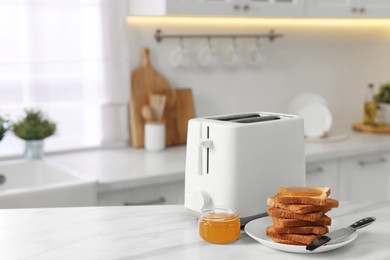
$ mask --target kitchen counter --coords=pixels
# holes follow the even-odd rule
[[[378,220],[373,224],[358,231],[358,238],[350,244],[333,251],[311,255],[307,254],[296,254],[277,251],[266,247],[252,239],[243,232],[238,240],[230,244],[222,245],[210,244],[202,240],[198,235],[196,218],[187,215],[182,205],[168,206],[108,207],[29,209],[0,210],[0,227],[1,259],[14,260],[20,259],[39,260],[52,259],[63,260],[74,259],[100,259],[104,260],[117,259],[246,259],[320,259],[390,259],[390,250],[388,246],[390,239],[390,200],[380,202],[341,202],[339,208],[332,210],[329,214],[332,218],[348,225],[361,218],[368,216],[375,216]]]
[[[149,152],[142,149],[127,148],[106,150],[95,150],[47,156],[47,159],[69,167],[84,177],[98,180],[98,192],[105,192],[149,185],[165,183],[184,180],[185,164],[185,146],[175,146],[168,148],[161,152]],[[341,158],[376,152],[390,151],[390,135],[379,135],[355,132],[348,127],[344,127],[331,133],[334,136],[347,135],[347,139],[341,141],[316,143],[311,142],[307,142],[305,146],[306,161],[310,163],[315,161]]]

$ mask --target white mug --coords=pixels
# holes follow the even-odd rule
[[[170,63],[172,67],[177,68],[183,68],[188,67],[191,63],[191,61],[190,56],[188,50],[181,46],[179,46],[179,47],[173,50],[170,56]]]
[[[144,128],[144,145],[146,150],[151,151],[159,151],[164,150],[166,146],[165,139],[165,124],[160,122],[146,122]]]
[[[264,49],[259,47],[254,46],[254,47],[248,49],[247,53],[246,54],[246,63],[250,66],[255,67],[262,66],[266,60],[265,53]]]
[[[208,68],[213,67],[216,63],[216,56],[213,49],[209,46],[207,46],[205,47],[200,49],[197,56],[199,65],[203,68]]]
[[[238,51],[236,47],[232,46],[227,46],[229,47],[226,47],[223,53],[223,59],[225,66],[230,67],[234,67],[238,65],[240,61],[240,56]]]

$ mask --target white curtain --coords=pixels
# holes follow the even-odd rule
[[[46,150],[57,150],[124,143],[128,140],[127,106],[128,98],[128,71],[126,33],[126,0],[0,0],[0,115],[9,117],[13,120],[19,119],[24,113],[24,108],[38,108],[45,112],[49,118],[57,123],[58,131],[56,135],[45,140]],[[0,155],[21,151],[23,143],[11,134],[7,134],[6,138],[0,143]]]

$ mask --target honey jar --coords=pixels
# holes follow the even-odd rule
[[[199,233],[202,238],[206,241],[211,243],[222,244],[229,243],[234,241],[238,239],[240,235],[240,222],[239,215],[235,209],[229,208],[222,208],[218,207],[220,208],[208,209],[203,210],[199,219]]]

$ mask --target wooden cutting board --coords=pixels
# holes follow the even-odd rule
[[[166,145],[186,144],[187,134],[187,130],[188,120],[195,117],[195,109],[192,92],[191,88],[171,88],[167,79],[153,68],[150,61],[150,53],[148,49],[144,48],[141,53],[141,66],[131,73],[131,98],[129,106],[131,140],[132,146],[137,147],[144,147],[144,127],[145,121],[141,114],[142,106],[151,104],[149,98],[151,94],[165,94],[167,97],[167,103],[163,115],[163,119],[166,125]]]
[[[187,130],[189,118],[190,119],[195,117],[195,107],[193,98],[192,89],[188,88],[179,88],[175,90],[177,95],[176,110],[175,112],[176,116],[176,121],[177,133],[176,144],[185,144],[187,140]]]
[[[363,124],[364,123],[356,123],[352,125],[354,130],[363,132],[379,134],[390,134],[390,125],[386,125],[382,127],[375,127]]]
[[[150,52],[148,48],[143,48],[141,54],[141,66],[133,71],[131,74],[131,98],[129,107],[130,111],[130,125],[132,144],[135,147],[144,147],[144,127],[145,121],[142,117],[141,112],[142,107],[149,104],[149,98],[151,94],[166,94],[167,98],[166,107],[163,116],[166,126],[166,144],[171,145],[175,143],[175,139],[177,134],[175,124],[174,111],[176,103],[176,97],[169,84],[166,78],[154,69],[150,60]]]

